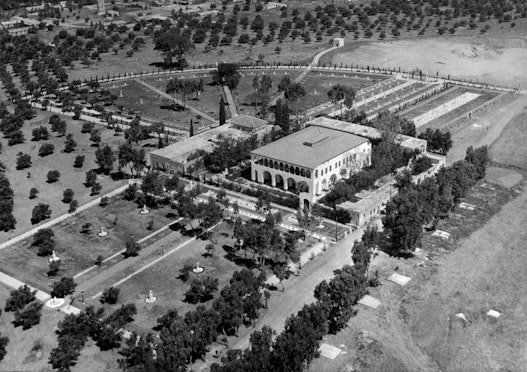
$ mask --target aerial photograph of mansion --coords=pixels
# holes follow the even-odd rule
[[[527,287],[525,283],[527,224],[527,3],[523,0],[111,0],[1,0],[0,11],[0,371],[265,372],[472,372],[525,371]]]

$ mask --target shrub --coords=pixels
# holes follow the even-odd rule
[[[132,241],[127,241],[126,244],[126,246],[124,254],[125,257],[131,257],[136,256],[139,254],[140,248],[139,244],[136,243],[138,242]]]
[[[82,168],[85,158],[85,156],[83,155],[77,155],[75,158],[73,166],[76,168]]]
[[[73,293],[76,286],[76,284],[72,278],[64,277],[58,282],[55,282],[51,294],[52,297],[60,298],[64,298],[68,295]]]
[[[40,148],[38,154],[40,155],[38,156],[44,157],[49,155],[53,153],[54,151],[54,145],[50,143],[44,143]]]
[[[102,188],[101,184],[97,182],[96,182],[92,184],[91,191],[91,195],[97,195],[101,192]]]
[[[28,304],[32,302],[35,298],[36,290],[31,291],[31,290],[26,284],[10,292],[10,297],[6,300],[5,311],[8,312],[13,312],[19,310],[23,308]]]
[[[25,169],[31,167],[32,163],[31,162],[31,156],[27,154],[24,154],[20,152],[18,155],[17,159],[16,168],[18,170]]]
[[[212,293],[217,290],[219,282],[217,278],[213,278],[209,276],[203,276],[205,277],[195,278],[191,281],[191,286],[189,290],[185,294],[185,298],[187,302],[193,303],[204,302],[212,298]]]
[[[95,261],[95,265],[100,266],[102,263],[104,259],[102,255],[98,255]]]
[[[117,302],[120,291],[118,288],[110,287],[106,289],[105,289],[101,297],[100,301],[101,303],[114,304]]]
[[[38,193],[39,193],[38,188],[37,190],[34,186],[33,188],[31,188],[29,195],[29,199],[33,199],[36,198]]]
[[[190,264],[185,264],[183,268],[181,270],[180,268],[180,273],[179,277],[182,281],[186,282],[189,278],[192,271],[194,267]]]
[[[65,143],[64,153],[69,153],[74,151],[77,145],[76,141],[73,139],[73,135],[72,134],[68,134]]]
[[[48,172],[47,177],[47,182],[49,183],[53,183],[58,181],[60,177],[60,172],[56,170],[52,170]]]
[[[53,276],[57,275],[61,265],[61,260],[51,260],[49,263],[47,276]]]
[[[31,327],[40,323],[41,315],[41,310],[43,306],[43,303],[33,302],[25,308],[21,310],[15,310],[15,318],[13,324],[17,327],[21,325],[24,330],[31,328]]]
[[[69,189],[64,190],[63,195],[63,199],[61,200],[65,203],[70,203],[73,199],[74,193],[72,189],[68,188]]]
[[[46,228],[38,230],[34,237],[32,244],[32,246],[36,246],[40,248],[38,254],[40,256],[46,256],[51,254],[54,248],[55,243],[53,239],[54,233],[50,228]]]
[[[70,203],[68,213],[72,213],[76,211],[78,207],[78,201],[76,200],[72,200]]]
[[[107,196],[103,196],[100,201],[100,206],[103,207],[107,206],[109,203],[109,198]]]
[[[89,122],[84,122],[81,129],[81,133],[91,133],[94,127],[94,124]]]
[[[31,220],[32,224],[36,224],[43,220],[50,218],[51,214],[51,211],[49,205],[40,203],[38,205],[33,208]]]

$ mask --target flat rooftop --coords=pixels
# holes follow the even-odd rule
[[[359,136],[363,136],[372,139],[376,139],[381,138],[383,132],[378,129],[366,126],[343,121],[333,119],[324,117],[319,117],[305,123],[306,126],[316,126],[333,129],[348,133],[352,133]],[[405,135],[398,134],[396,138],[398,142],[402,147],[414,149],[419,148],[426,150],[427,147],[426,140],[421,139]]]
[[[244,135],[242,131],[232,128],[228,125],[224,125],[216,127],[194,136],[175,143],[160,149],[155,150],[149,153],[151,154],[174,160],[178,159],[186,154],[192,153],[198,150],[202,150],[211,153],[215,146],[214,142],[218,140],[218,137],[232,137],[237,138]]]
[[[344,133],[337,130],[315,126],[311,126],[252,151],[251,154],[257,155],[279,161],[283,161],[310,169],[314,169],[325,162],[368,141],[368,139],[349,133]]]

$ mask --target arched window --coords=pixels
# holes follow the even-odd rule
[[[262,158],[261,157],[258,161],[259,166],[260,165],[263,165],[264,162]]]
[[[311,171],[310,170],[306,170],[306,176],[307,178],[311,178]]]
[[[290,173],[293,174],[294,174],[295,170],[294,166],[291,166],[290,169]]]
[[[295,174],[298,175],[300,174],[300,170],[299,167],[296,167],[295,170]]]
[[[268,167],[269,163],[268,165],[268,161],[266,158],[264,161],[264,166],[267,167]]]
[[[274,162],[274,167],[275,169],[279,169],[279,166],[277,161]]]
[[[319,177],[318,176],[318,170],[315,170],[315,178]]]
[[[273,161],[269,161],[269,166],[270,168],[274,168],[273,163]]]
[[[301,169],[301,173],[300,171],[302,177],[305,177],[305,170],[303,169]]]
[[[285,166],[285,172],[289,172],[289,166],[287,163]]]
[[[284,169],[284,164],[282,163],[280,163],[280,170],[283,171]]]

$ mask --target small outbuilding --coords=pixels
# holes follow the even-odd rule
[[[333,47],[343,47],[344,45],[344,38],[334,38],[332,43]]]
[[[258,132],[266,127],[268,123],[266,120],[261,119],[251,116],[242,114],[237,116],[230,119],[229,122],[232,128],[240,130],[244,132],[254,133]]]

